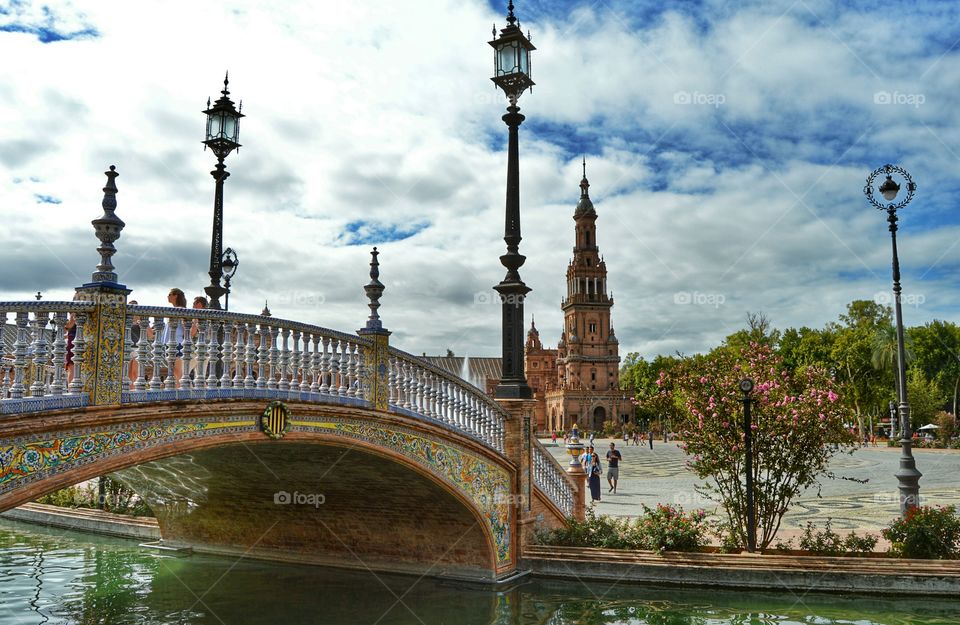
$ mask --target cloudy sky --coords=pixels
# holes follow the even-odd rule
[[[0,0],[0,299],[69,299],[74,287],[88,280],[98,260],[90,220],[98,216],[106,166],[118,166],[119,215],[126,223],[114,260],[120,277],[141,303],[163,304],[170,286],[198,295],[205,286],[213,202],[212,155],[202,147],[206,98],[217,96],[227,69],[233,98],[243,101],[242,149],[227,160],[224,241],[241,256],[230,310],[257,313],[267,299],[274,315],[344,330],[363,325],[369,247],[379,245],[385,293],[381,313],[395,345],[412,352],[499,355],[499,305],[491,288],[501,277],[506,128],[500,119],[506,101],[492,86],[491,25],[504,25],[504,2],[458,0],[315,2],[41,2]],[[538,48],[532,61],[536,88],[519,102],[528,119],[521,128],[522,276],[533,289],[527,303],[547,344],[558,340],[565,268],[571,254],[581,155],[586,155],[601,249],[606,258],[622,355],[704,351],[743,325],[747,311],[764,311],[777,326],[822,325],[836,318],[852,298],[890,300],[890,241],[884,214],[868,205],[862,193],[867,173],[889,161],[907,167],[919,185],[914,201],[901,212],[900,248],[908,325],[939,318],[959,321],[960,215],[954,208],[960,187],[960,5],[955,2],[851,3],[820,1],[517,0],[516,12]]]

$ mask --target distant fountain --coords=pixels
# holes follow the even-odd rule
[[[470,384],[476,385],[472,382],[471,377],[471,373],[469,365],[469,356],[465,354],[463,361],[461,369],[460,376],[463,380]]]

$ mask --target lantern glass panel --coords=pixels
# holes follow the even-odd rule
[[[499,51],[499,64],[498,75],[506,75],[515,73],[517,65],[516,60],[516,55],[515,42],[503,44]]]
[[[529,52],[524,46],[518,45],[517,51],[518,55],[518,59],[519,71],[524,74],[529,75]]]
[[[213,135],[215,124],[215,115],[209,113],[207,117],[206,134],[206,139],[210,140],[214,138],[214,133]]]
[[[224,114],[223,119],[223,137],[234,142],[237,126],[237,120],[228,114]]]

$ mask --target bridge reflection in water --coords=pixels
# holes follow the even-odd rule
[[[0,511],[76,482],[112,472],[135,487],[157,511],[164,539],[221,552],[273,552],[274,556],[327,562],[348,559],[384,570],[413,571],[490,580],[505,578],[516,572],[522,547],[537,526],[554,526],[583,515],[583,482],[570,477],[533,436],[532,400],[495,401],[467,382],[390,345],[377,311],[382,290],[375,250],[367,290],[371,316],[356,334],[283,319],[219,311],[127,305],[130,289],[118,283],[111,258],[123,224],[116,216],[116,171],[110,169],[103,202],[104,216],[94,221],[101,258],[91,282],[79,287],[72,302],[0,302]],[[272,492],[326,497],[322,511],[272,501]]]

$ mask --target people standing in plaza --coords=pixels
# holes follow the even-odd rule
[[[580,462],[582,467],[589,477],[589,472],[592,461],[592,458],[595,454],[593,445],[588,445],[586,453],[581,456]]]
[[[648,432],[648,438],[649,446],[650,450],[653,450],[654,433],[652,429],[651,428]]]
[[[609,451],[607,452],[606,457],[608,464],[607,478],[610,489],[610,492],[616,493],[619,474],[619,463],[622,459],[622,455],[620,451],[615,449],[615,443],[611,442]]]
[[[597,454],[592,453],[588,473],[588,484],[590,489],[592,502],[598,502],[601,500],[601,483],[602,467]]]

